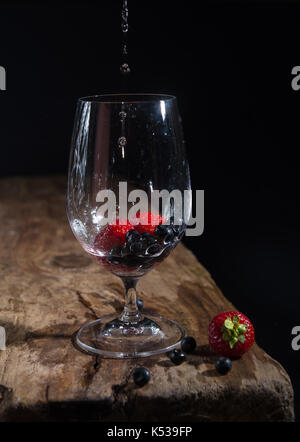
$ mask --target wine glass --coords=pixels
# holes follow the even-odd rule
[[[178,110],[176,97],[169,95],[141,94],[114,94],[85,97],[78,100],[73,133],[69,167],[67,199],[67,212],[70,225],[75,236],[83,248],[108,270],[122,279],[125,289],[125,304],[123,312],[119,316],[109,315],[83,325],[76,335],[77,345],[87,351],[110,357],[122,358],[129,357],[143,357],[170,351],[177,346],[185,335],[184,329],[172,319],[163,318],[159,314],[147,313],[137,307],[136,286],[139,278],[163,261],[178,243],[184,234],[191,211],[191,201],[189,167],[186,159],[181,120]],[[156,199],[160,192],[165,193],[166,197]]]

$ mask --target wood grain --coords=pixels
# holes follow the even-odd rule
[[[71,338],[82,324],[101,315],[121,311],[123,303],[123,290],[121,280],[109,273],[90,258],[81,248],[73,236],[67,222],[65,210],[65,179],[61,177],[1,179],[0,186],[1,247],[0,252],[0,290],[1,296],[0,325],[5,326],[7,334],[7,349],[0,352],[0,420],[91,420],[214,421],[290,421],[294,419],[292,386],[289,378],[282,366],[256,345],[241,359],[233,362],[233,368],[227,376],[218,375],[214,368],[216,355],[209,349],[206,332],[208,323],[215,314],[232,308],[208,273],[189,250],[180,244],[163,263],[140,280],[138,289],[146,307],[178,321],[197,339],[198,347],[194,354],[187,357],[187,361],[179,366],[173,365],[165,355],[138,360],[118,360],[106,359],[85,354],[74,347]],[[131,376],[133,368],[140,365],[150,368],[151,377],[150,383],[141,388],[135,387]]]

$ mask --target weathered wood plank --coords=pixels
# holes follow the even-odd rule
[[[75,331],[85,322],[107,313],[121,312],[123,302],[122,281],[109,273],[85,254],[73,236],[67,222],[65,210],[65,180],[61,177],[39,178],[13,178],[0,180],[0,240],[0,291],[1,295],[0,324],[5,326],[7,334],[7,349],[0,352],[0,420],[46,420],[69,419],[116,420],[200,420],[204,421],[225,420],[237,421],[242,420],[293,420],[293,392],[288,375],[280,365],[256,345],[242,358],[234,362],[232,371],[226,376],[219,376],[213,367],[217,356],[209,349],[206,333],[208,322],[216,313],[232,308],[210,276],[189,250],[180,244],[165,262],[141,279],[138,289],[146,307],[178,321],[196,338],[199,345],[195,353],[187,357],[187,362],[175,367],[165,355],[139,360],[113,360],[87,355],[74,348],[71,339]],[[142,388],[135,387],[130,373],[137,365],[148,367],[152,374],[150,383]]]

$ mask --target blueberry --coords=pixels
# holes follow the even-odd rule
[[[225,357],[219,357],[215,364],[215,367],[217,371],[221,374],[225,374],[227,373],[231,370],[232,366],[231,360],[229,358]]]
[[[175,235],[174,231],[172,227],[168,225],[160,225],[156,227],[155,232],[155,233],[158,237],[163,238],[165,244],[174,240]]]
[[[139,310],[142,310],[144,305],[143,301],[142,299],[137,297],[136,299],[136,303]]]
[[[155,243],[151,245],[146,249],[146,253],[149,255],[153,255],[156,254],[160,251],[160,247],[159,244]]]
[[[150,236],[152,237],[147,239],[147,244],[150,245],[156,244],[158,243],[157,239],[152,236]]]
[[[147,239],[143,237],[140,237],[137,241],[130,245],[130,249],[131,253],[140,255],[145,253],[148,246],[147,241]]]
[[[190,336],[187,336],[183,338],[181,342],[181,348],[183,352],[187,353],[191,353],[195,350],[196,346],[196,342],[194,338]]]
[[[164,243],[166,244],[174,240],[175,235],[173,230],[170,226],[169,229],[168,233],[164,238]]]
[[[171,360],[174,364],[179,365],[185,361],[186,357],[184,353],[180,350],[176,350],[178,349],[171,351],[171,354],[170,352],[169,356]]]
[[[138,254],[142,253],[144,249],[144,245],[143,241],[140,240],[130,243],[129,247],[130,253],[134,254]]]
[[[151,245],[157,243],[157,241],[155,237],[149,233],[147,232],[142,233],[141,237],[147,240],[147,245]]]
[[[159,236],[157,237],[162,237],[162,238],[166,236],[169,232],[169,230],[168,230],[170,227],[166,225],[160,224],[162,225],[158,225],[155,230],[155,235]]]
[[[129,230],[126,234],[126,242],[130,243],[135,241],[140,238],[140,235],[136,230],[133,229]]]
[[[150,378],[150,374],[149,370],[143,367],[139,367],[135,368],[133,373],[133,377],[135,384],[139,386],[143,386],[149,382]]]

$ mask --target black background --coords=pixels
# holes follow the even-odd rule
[[[182,116],[190,163],[193,189],[205,189],[205,231],[202,237],[185,239],[186,243],[209,270],[226,296],[240,310],[251,318],[255,326],[257,343],[284,366],[292,378],[296,397],[296,413],[300,407],[299,353],[291,349],[291,329],[300,323],[300,305],[298,281],[300,252],[299,203],[298,190],[299,182],[300,93],[291,89],[292,67],[300,64],[300,4],[266,2],[178,2],[167,0],[138,1],[129,0],[129,49],[132,74],[126,87],[131,92],[173,93],[177,95]],[[66,173],[76,100],[79,96],[119,92],[122,87],[119,70],[120,60],[120,0],[100,0],[96,3],[11,4],[0,6],[0,64],[7,70],[7,91],[0,91],[0,175]]]

